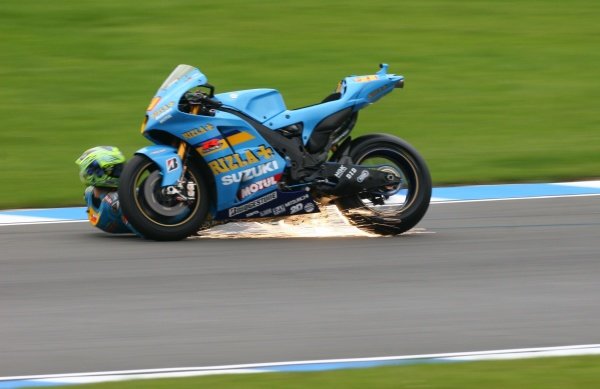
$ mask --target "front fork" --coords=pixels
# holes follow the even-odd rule
[[[159,189],[162,195],[174,199],[179,202],[191,203],[197,199],[198,195],[198,188],[196,182],[188,179],[188,159],[190,156],[190,146],[185,142],[177,139],[170,145],[158,144],[145,147],[136,152],[137,155],[142,155],[151,160],[159,168],[162,177]],[[191,109],[191,114],[199,114],[200,110],[200,105],[194,105]],[[142,130],[146,127],[144,123]]]
[[[181,170],[181,174],[175,185],[166,185],[162,190],[164,195],[174,196],[178,202],[193,202],[196,198],[196,184],[192,181],[186,179],[187,165],[187,161],[188,153],[187,155],[188,145],[184,142],[180,142],[177,148],[177,154],[181,162],[182,167]]]
[[[170,167],[168,164],[166,174],[163,167],[159,164],[163,173],[162,191],[164,195],[175,196],[175,199],[180,202],[193,202],[196,198],[196,186],[194,182],[186,179],[188,152],[188,145],[186,142],[175,140],[172,145],[176,150],[177,159],[171,158],[172,163],[179,166]],[[169,169],[175,169],[179,171],[179,175],[176,177],[171,177],[167,181],[167,175],[171,170]],[[191,109],[191,114],[198,114],[200,109],[200,105],[194,105]]]

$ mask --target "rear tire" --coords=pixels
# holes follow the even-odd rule
[[[161,185],[162,175],[157,165],[150,159],[141,155],[136,155],[126,164],[121,175],[118,192],[123,214],[130,224],[145,238],[160,241],[174,241],[183,239],[197,232],[205,220],[208,212],[209,194],[206,184],[200,171],[194,164],[188,164],[184,178],[195,186],[195,200],[181,201],[174,195],[168,195],[163,193]]]
[[[356,227],[369,232],[381,235],[395,235],[403,233],[414,227],[424,216],[429,206],[432,188],[430,173],[424,160],[412,146],[399,138],[385,134],[374,134],[357,138],[352,142],[349,156],[355,164],[367,166],[381,166],[381,169],[392,172],[401,178],[401,182],[397,187],[366,193],[338,198],[336,204],[340,210]]]

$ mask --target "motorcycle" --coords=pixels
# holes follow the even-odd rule
[[[140,149],[126,164],[121,175],[118,192],[124,216],[144,238],[163,241],[181,240],[211,225],[240,219],[275,218],[320,212],[320,207],[334,203],[351,223],[364,230],[381,235],[396,235],[412,229],[427,212],[431,195],[431,178],[425,161],[413,147],[403,140],[388,134],[371,134],[351,139],[350,134],[356,123],[359,111],[393,91],[404,86],[404,76],[387,73],[388,65],[383,63],[375,74],[346,77],[338,83],[336,90],[319,103],[298,109],[287,109],[281,94],[275,89],[251,89],[215,94],[215,89],[200,70],[188,65],[178,65],[160,87],[148,107],[141,129],[142,134],[154,144]]]

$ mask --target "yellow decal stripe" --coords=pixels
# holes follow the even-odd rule
[[[250,140],[254,139],[254,136],[247,132],[240,132],[235,134],[234,134],[226,138],[228,143],[233,146],[234,145],[240,144]]]
[[[147,111],[152,111],[156,106],[160,100],[161,98],[157,96],[155,96],[151,101],[148,107],[147,106]]]

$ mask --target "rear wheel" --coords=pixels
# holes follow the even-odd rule
[[[382,235],[394,235],[403,233],[414,227],[424,216],[428,208],[431,196],[432,187],[430,174],[424,160],[413,147],[401,139],[385,134],[376,134],[358,138],[352,142],[349,156],[355,164],[371,167],[376,167],[380,170],[396,175],[401,180],[398,185],[384,187],[350,196],[338,198],[335,203],[345,216],[357,227],[370,232]]]
[[[192,164],[188,164],[184,177],[184,182],[182,186],[169,191],[161,186],[162,175],[157,165],[145,156],[135,155],[125,166],[120,178],[119,193],[119,199],[124,215],[132,226],[146,238],[161,241],[181,240],[197,232],[200,228],[206,217],[208,210],[208,190],[199,169]]]

